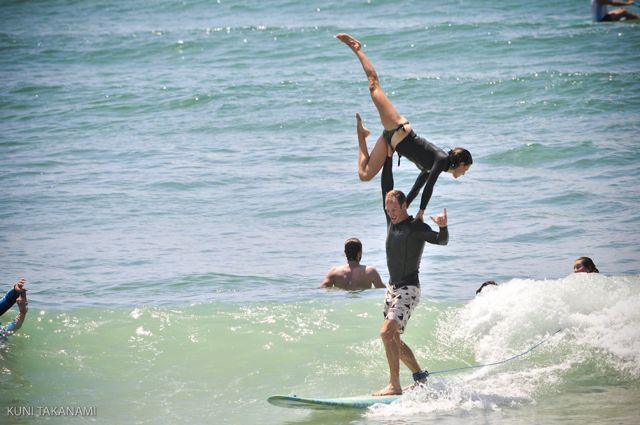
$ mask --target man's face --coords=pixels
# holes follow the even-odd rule
[[[386,199],[385,205],[385,209],[393,224],[396,224],[404,220],[407,216],[407,207],[406,202],[400,205],[395,197],[390,197]]]

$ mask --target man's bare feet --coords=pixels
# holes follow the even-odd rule
[[[402,393],[402,388],[398,387],[397,388],[389,384],[388,386],[376,392],[372,393],[372,396],[378,396],[397,395],[401,395]]]
[[[365,127],[363,125],[361,117],[358,112],[357,114],[356,112],[357,131],[358,135],[359,135],[366,139],[370,134],[370,131]]]
[[[337,38],[348,46],[355,52],[359,51],[360,50],[362,46],[360,42],[356,39],[350,35],[345,33],[340,33],[336,35],[336,39]]]

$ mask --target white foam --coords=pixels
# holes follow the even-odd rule
[[[546,342],[526,355],[502,365],[470,370],[464,373],[433,375],[427,387],[406,395],[392,405],[373,407],[367,414],[373,417],[390,417],[420,413],[440,413],[476,409],[499,410],[503,407],[523,403],[534,403],[542,394],[555,394],[574,377],[591,374],[594,366],[610,380],[617,377],[640,379],[640,288],[640,276],[612,277],[595,274],[573,274],[565,278],[554,280],[537,280],[517,279],[491,287],[485,287],[482,293],[459,309],[453,309],[442,315],[437,325],[437,345],[455,350],[455,355],[462,356],[469,351],[478,363],[491,363],[510,358],[527,350],[543,339],[548,338]],[[559,329],[563,330],[556,335],[551,336]]]

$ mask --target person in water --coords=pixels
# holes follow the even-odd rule
[[[422,221],[424,212],[431,197],[436,180],[442,172],[450,172],[455,179],[464,175],[473,163],[471,154],[465,149],[459,147],[450,150],[448,154],[431,143],[415,134],[410,123],[395,108],[382,89],[376,71],[368,58],[362,50],[362,44],[349,34],[341,33],[335,36],[353,50],[360,61],[368,80],[370,94],[373,102],[378,111],[384,131],[369,155],[365,139],[369,132],[363,127],[360,115],[356,114],[359,138],[358,173],[361,180],[366,181],[371,180],[382,168],[387,156],[387,146],[400,155],[406,157],[417,165],[421,172],[414,185],[412,191],[417,192],[424,186],[419,209],[415,219]]]
[[[0,316],[8,310],[16,303],[19,305],[19,314],[7,326],[0,328],[0,337],[3,338],[15,332],[21,327],[27,312],[27,305],[26,290],[23,286],[27,283],[25,278],[20,278],[0,301]]]
[[[18,305],[19,311],[18,315],[9,323],[5,326],[0,328],[0,339],[6,340],[6,337],[14,333],[21,328],[26,316],[28,309],[28,302],[27,297],[26,290],[22,290],[15,302]]]
[[[5,295],[0,301],[0,316],[13,306],[22,292],[25,291],[24,286],[26,283],[26,279],[21,277]]]
[[[480,294],[485,287],[490,286],[497,286],[497,284],[495,281],[491,280],[487,281],[485,281],[476,291],[476,295]]]
[[[360,240],[356,238],[351,238],[345,241],[344,252],[347,259],[347,264],[330,268],[319,287],[324,288],[335,287],[347,290],[359,290],[368,289],[372,287],[379,288],[384,288],[385,286],[376,268],[372,266],[367,266],[359,263],[362,257],[362,244]]]
[[[389,382],[388,386],[374,393],[375,396],[402,394],[399,375],[400,360],[411,370],[415,384],[426,383],[428,372],[421,368],[412,351],[401,339],[409,319],[420,300],[419,269],[425,242],[440,245],[448,244],[447,214],[445,208],[442,215],[430,218],[439,226],[439,232],[433,231],[428,224],[413,219],[407,212],[411,199],[407,198],[402,191],[393,189],[392,160],[392,152],[390,147],[383,167],[381,182],[384,210],[387,223],[386,254],[390,278],[385,297],[384,318],[380,331],[389,367]]]
[[[608,9],[608,5],[615,6],[630,6],[635,4],[633,0],[624,1],[620,0],[591,0],[591,11],[593,22],[601,22],[627,20],[635,20],[640,19],[640,16],[621,7],[610,11]]]
[[[574,273],[599,273],[599,271],[595,265],[592,259],[588,257],[579,257],[574,261],[574,265],[573,267]]]

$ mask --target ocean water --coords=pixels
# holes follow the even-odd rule
[[[590,22],[588,1],[538,2],[327,1],[323,2],[266,1],[5,1],[0,3],[0,283],[6,290],[20,275],[29,279],[30,311],[22,330],[0,346],[0,423],[115,423],[344,424],[592,423],[633,424],[640,415],[640,286],[640,145],[640,24]],[[349,293],[316,289],[330,265],[343,262],[343,240],[356,235],[364,242],[363,262],[376,266],[386,281],[385,226],[378,178],[364,184],[358,180],[354,113],[359,112],[375,136],[381,129],[360,65],[350,50],[333,38],[336,32],[349,32],[361,39],[391,100],[421,136],[444,148],[464,146],[475,156],[472,169],[457,181],[443,174],[437,184],[426,214],[448,211],[450,240],[447,247],[426,246],[421,271],[423,299],[404,336],[425,368],[435,370],[506,359],[549,337],[548,341],[526,356],[500,366],[434,376],[428,388],[408,394],[395,404],[362,411],[314,412],[280,409],[265,402],[269,395],[345,396],[370,392],[385,385],[386,362],[379,336],[383,291]],[[17,409],[45,407],[96,407],[96,416],[16,415]],[[397,187],[408,191],[419,171],[404,159],[394,172]],[[571,275],[573,259],[584,254],[593,258],[602,275]],[[501,283],[475,298],[475,289],[488,278]]]

